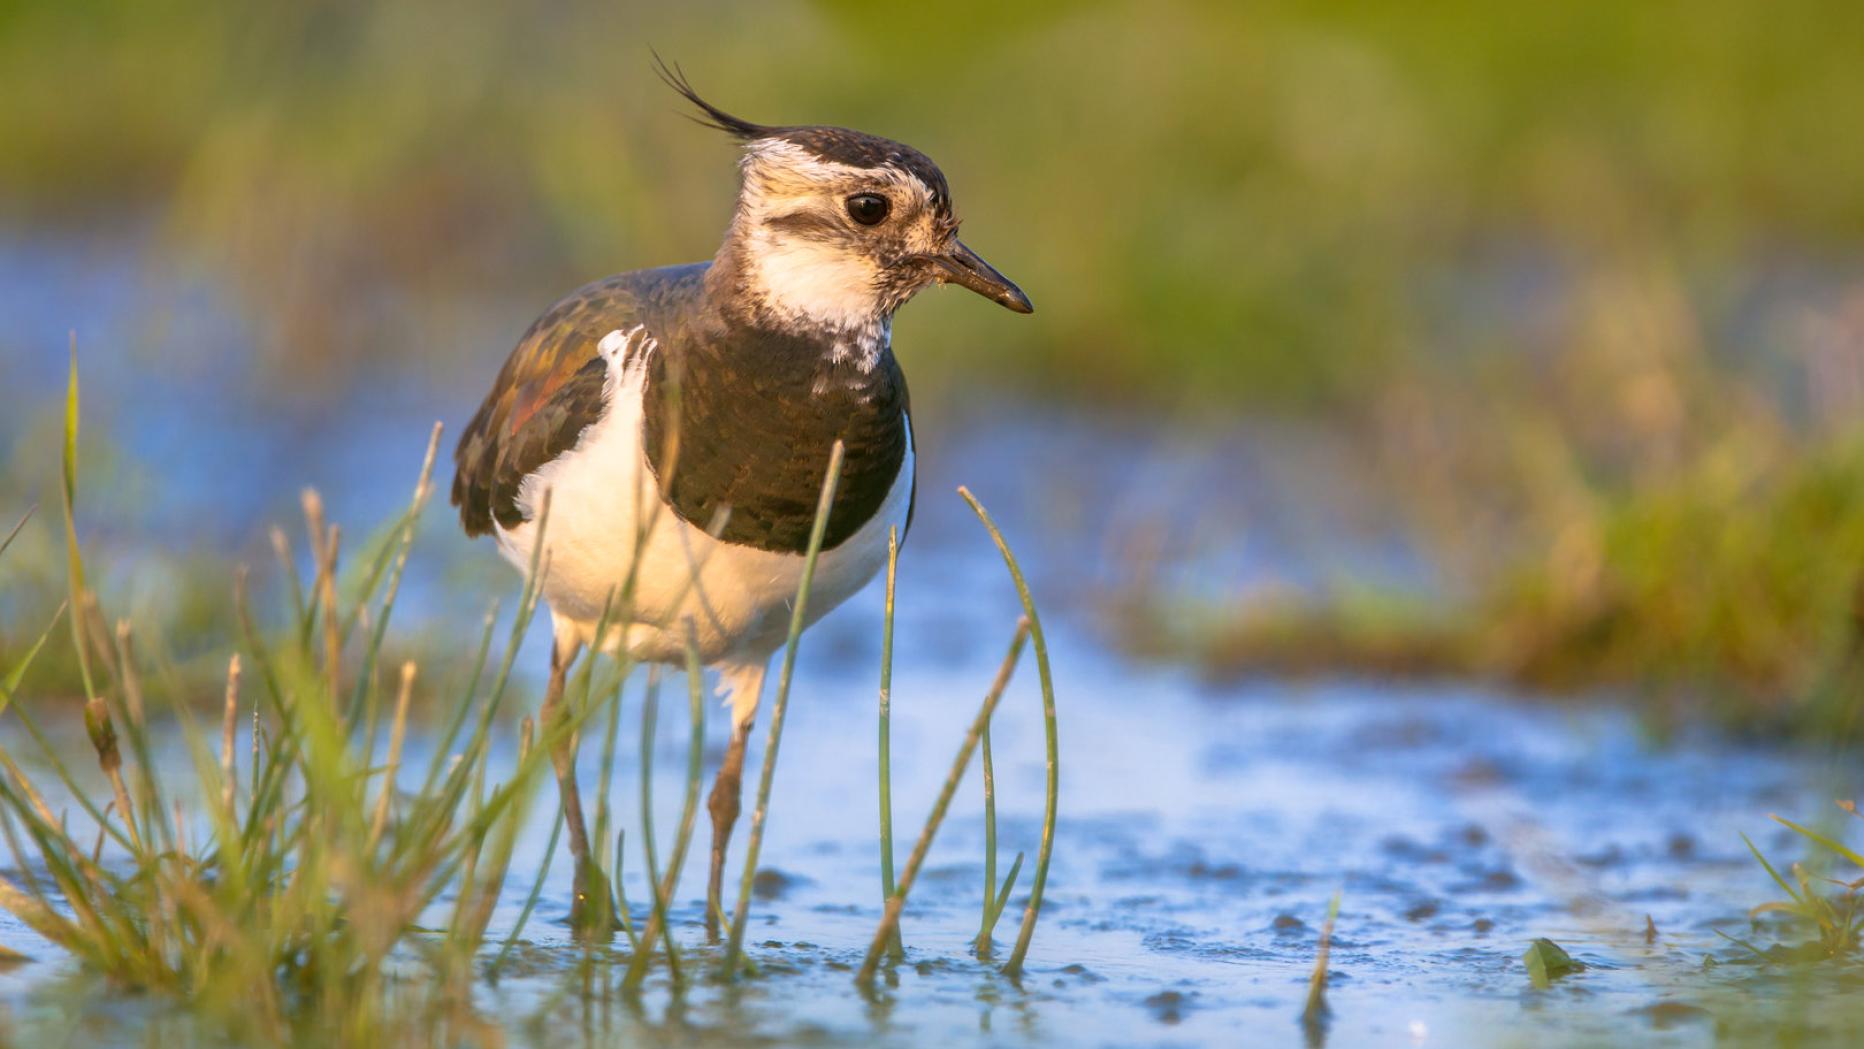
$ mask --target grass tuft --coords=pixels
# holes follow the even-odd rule
[[[515,923],[495,939],[489,932],[535,792],[550,781],[552,749],[608,707],[594,847],[613,863],[602,875],[603,925],[619,924],[632,950],[619,989],[634,996],[662,957],[676,994],[688,979],[669,915],[698,813],[706,721],[697,633],[689,622],[685,667],[691,727],[679,824],[663,869],[651,820],[658,675],[650,675],[640,711],[640,829],[651,898],[645,928],[637,930],[621,888],[625,828],[612,828],[606,795],[629,660],[600,676],[587,661],[567,695],[568,716],[543,725],[522,719],[515,762],[493,761],[517,653],[537,611],[548,558],[537,542],[496,661],[497,608],[489,613],[457,694],[420,696],[433,679],[410,661],[391,670],[382,659],[395,601],[428,499],[440,430],[432,433],[410,503],[342,566],[341,533],[314,490],[302,497],[308,570],[301,575],[284,531],[270,532],[285,584],[274,630],[252,606],[244,568],[233,575],[239,650],[227,654],[222,702],[207,725],[168,674],[147,690],[131,622],[108,629],[99,598],[88,588],[77,520],[77,382],[74,362],[64,449],[68,598],[37,640],[0,673],[0,712],[19,719],[31,753],[0,747],[0,831],[16,874],[0,878],[0,907],[118,985],[170,996],[218,1023],[233,1040],[278,1044],[455,1044],[479,1027],[470,1010],[475,979],[498,980],[539,904],[565,824],[561,807]],[[995,782],[988,755],[988,724],[1028,641],[1040,656],[1049,749],[1049,791],[1037,879],[1011,966],[1017,972],[1037,912],[1055,827],[1054,704],[1040,626],[1013,555],[974,499],[1016,582],[1027,612],[896,885],[892,871],[889,715],[898,534],[890,535],[880,715],[881,873],[887,909],[860,977],[868,984],[883,951],[900,958],[899,916],[974,750],[984,746],[989,855],[978,951],[981,955],[1024,866],[1022,853],[996,885]],[[756,973],[742,946],[799,641],[845,451],[837,443],[830,458],[790,622],[723,973]],[[64,627],[84,669],[83,716],[98,772],[79,776],[15,697],[43,647]],[[620,954],[583,939],[575,975],[585,1000],[611,990],[608,972]],[[404,769],[412,708],[425,699],[437,716],[436,748],[423,769]],[[155,723],[176,726],[193,778],[155,757]],[[548,492],[537,520],[540,537],[549,526]],[[597,634],[625,613],[607,608]],[[2,555],[24,521],[0,541]]]
[[[1801,862],[1790,865],[1791,881],[1745,835],[1741,836],[1751,854],[1785,895],[1785,899],[1764,902],[1750,909],[1751,919],[1772,913],[1788,918],[1794,925],[1811,931],[1813,938],[1800,949],[1780,947],[1774,951],[1797,958],[1816,951],[1816,956],[1829,959],[1846,958],[1856,954],[1864,940],[1864,865],[1864,855],[1828,834],[1776,815],[1771,818],[1792,830],[1823,851],[1823,862],[1841,861],[1853,868],[1850,879],[1815,873]],[[1854,818],[1860,816],[1855,805],[1849,802],[1838,802],[1839,808]],[[1774,956],[1741,943],[1767,961]]]

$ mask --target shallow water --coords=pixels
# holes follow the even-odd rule
[[[867,591],[805,637],[763,853],[770,893],[753,904],[749,944],[763,975],[734,991],[703,983],[677,999],[660,983],[639,1013],[565,995],[581,956],[567,934],[568,869],[559,857],[514,972],[478,993],[477,1008],[517,1044],[648,1041],[844,1045],[1260,1045],[1769,1044],[1777,1012],[1805,1018],[1801,1044],[1848,1042],[1831,1007],[1848,993],[1849,973],[1759,965],[1714,930],[1756,940],[1745,910],[1777,894],[1739,836],[1786,860],[1802,853],[1768,812],[1816,821],[1859,788],[1857,770],[1814,750],[1741,744],[1701,734],[1656,743],[1610,706],[1555,706],[1463,689],[1350,681],[1210,687],[1183,669],[1142,665],[1120,655],[1092,598],[1119,580],[1136,537],[1163,528],[1178,572],[1215,590],[1348,569],[1418,579],[1401,542],[1361,523],[1351,495],[1316,489],[1307,466],[1326,452],[1277,434],[1230,434],[1188,445],[1154,426],[1001,406],[923,418],[923,505],[902,567],[893,725],[896,850],[903,861],[1005,644],[1018,609],[993,549],[950,488],[970,482],[1027,557],[1052,639],[1060,712],[1062,801],[1054,868],[1025,978],[1015,984],[969,956],[982,894],[980,785],[972,769],[902,922],[909,955],[871,1002],[855,992],[851,977],[879,916],[874,703],[880,595]],[[198,289],[172,329],[197,349],[178,370],[134,328],[139,304],[188,298],[134,267],[26,268],[0,250],[0,273],[25,310],[1,349],[19,406],[41,403],[62,384],[64,328],[81,316],[88,425],[124,450],[112,476],[138,498],[133,512],[97,510],[96,555],[131,576],[139,553],[197,547],[257,550],[263,523],[286,517],[301,483],[316,482],[345,522],[378,520],[405,498],[430,418],[462,419],[503,351],[446,372],[385,374],[354,388],[293,395],[238,365],[239,328]],[[102,1012],[69,1004],[73,966],[27,930],[0,920],[0,942],[36,959],[0,973],[0,1009],[21,1042],[66,1035],[88,1044],[140,1044],[168,1007],[129,995]],[[400,626],[469,637],[486,602],[516,589],[487,548],[467,545],[440,506],[428,513]],[[994,721],[1002,874],[1018,850],[1036,849],[1043,777],[1039,693],[1026,662]],[[682,681],[670,675],[661,700],[655,823],[666,838],[677,821],[686,730]],[[1328,902],[1342,894],[1329,974],[1331,1021],[1315,1029],[1298,1022]],[[492,934],[511,928],[547,839],[548,797],[527,828]],[[1552,937],[1588,967],[1543,991],[1530,989],[1520,955],[1534,937]],[[624,698],[623,748],[610,795],[626,826],[638,826],[634,738],[640,678]],[[696,846],[676,900],[677,933],[698,952],[703,849]],[[637,906],[649,895],[632,842],[625,888]],[[997,930],[1002,956],[1021,916],[1021,888]],[[28,412],[8,410],[0,443],[18,445]],[[533,687],[545,661],[540,630],[524,654]],[[594,781],[598,748],[586,744],[581,778]],[[714,761],[724,716],[709,710]]]

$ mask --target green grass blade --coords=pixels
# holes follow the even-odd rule
[[[488,967],[488,975],[494,979],[521,935],[540,897],[558,845],[563,825],[561,805],[559,802],[556,818],[553,822],[550,836],[537,874],[520,913],[497,955]]]
[[[984,939],[987,944],[994,933],[994,928],[1007,904],[1016,883],[1026,856],[1025,852],[1019,851],[992,902],[984,933]]]
[[[0,555],[3,555],[38,509],[35,505],[28,508],[4,539],[0,541]]]
[[[657,674],[650,674],[642,708],[640,771],[640,795],[643,850],[650,896],[650,919],[637,956],[649,960],[654,949],[654,933],[657,928],[663,932],[670,970],[676,985],[682,980],[677,949],[667,928],[666,902],[661,883],[652,815],[652,766],[656,727],[659,684]]]
[[[1841,856],[1856,866],[1864,869],[1864,856],[1838,841],[1804,826],[1773,814],[1772,819]]]
[[[963,742],[904,869],[896,893],[890,899],[856,978],[857,984],[865,989],[871,988],[880,958],[896,927],[908,896],[977,745],[1019,661],[1028,633],[1028,621],[1019,621],[1004,660]]]
[[[981,920],[978,934],[973,943],[973,951],[981,955],[989,952],[991,941],[991,928],[994,923],[993,906],[996,900],[996,883],[997,835],[994,777],[990,732],[987,724],[982,736],[980,759],[983,779],[985,844],[984,849],[984,877]]]
[[[632,917],[632,909],[626,897],[622,879],[624,858],[625,833],[623,829],[617,828],[614,852],[614,871],[613,882],[616,899],[616,913],[633,952],[639,953],[641,949],[641,941],[633,926]]]
[[[399,536],[393,544],[394,562],[389,574],[387,587],[366,648],[355,691],[350,701],[349,714],[353,721],[366,696],[374,695],[374,672],[386,634],[421,516],[432,489],[432,472],[443,425],[437,421],[432,428],[413,496],[400,524]],[[355,604],[353,614],[359,614],[367,597],[367,591]],[[366,719],[371,723],[371,744],[373,744],[373,714]]]
[[[883,890],[882,907],[895,891],[890,759],[890,715],[897,569],[900,546],[898,528],[890,528],[886,571],[878,710],[878,795],[881,877]],[[895,961],[903,957],[903,943],[897,927],[889,949]]]
[[[424,796],[430,793],[439,778],[449,754],[473,706],[479,684],[489,657],[490,648],[497,621],[498,606],[495,601],[484,619],[482,632],[474,663],[474,670],[465,695],[450,714],[446,727],[437,738],[420,794]]]
[[[1768,955],[1748,942],[1728,934],[1718,929],[1711,929],[1715,934],[1747,950],[1763,961],[1771,961]]]
[[[1014,949],[1003,970],[1013,976],[1020,974],[1034,930],[1048,876],[1058,812],[1058,736],[1053,681],[1046,643],[1035,604],[1020,567],[1009,545],[982,505],[967,488],[960,487],[958,491],[979,518],[1002,555],[1016,588],[1028,622],[1042,690],[1046,754],[1045,801],[1043,828],[1029,899]]]
[[[25,675],[49,637],[68,608],[68,603],[62,603],[46,628],[35,642],[9,671],[4,681],[0,683],[0,711],[4,711],[16,693]]]
[[[68,384],[63,432],[62,487],[67,557],[69,600],[72,614],[68,619],[87,701],[97,696],[92,675],[87,641],[84,635],[83,616],[77,611],[84,607],[83,598],[88,589],[75,524],[75,502],[80,399],[75,336],[73,331],[70,344]]]
[[[735,978],[741,954],[757,860],[761,847],[781,735],[801,632],[806,621],[807,602],[840,476],[845,450],[841,441],[837,440],[832,448],[818,503],[792,614],[761,770],[758,795],[753,811],[739,893],[724,962],[724,973],[728,979]]]
[[[1740,836],[1753,856],[1762,866],[1778,886],[1796,903],[1803,905],[1804,901],[1801,897],[1797,889],[1787,882],[1744,833]]]
[[[703,670],[699,655],[695,632],[689,619],[687,623],[686,670],[691,730],[681,820],[659,894],[661,900],[670,902],[677,887],[692,835],[697,813],[703,760],[704,726]],[[622,983],[624,993],[637,993],[651,962],[651,947],[657,934],[665,938],[670,957],[674,949],[666,909],[667,904],[662,903],[652,913],[643,941],[649,947],[632,957]]]

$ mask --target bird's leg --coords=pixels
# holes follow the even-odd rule
[[[553,647],[551,670],[540,718],[551,741],[551,758],[556,774],[574,868],[570,922],[573,933],[579,938],[608,939],[613,933],[613,907],[606,879],[592,858],[575,773],[578,734],[569,728],[570,711],[564,695],[569,668],[576,656],[581,644],[561,637]]]
[[[742,773],[746,748],[753,720],[748,718],[734,726],[727,751],[708,799],[708,808],[712,821],[713,829],[706,915],[707,938],[716,943],[719,938],[719,916],[722,904],[722,881],[726,851],[740,808]]]

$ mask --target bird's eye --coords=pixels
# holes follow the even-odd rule
[[[873,226],[881,222],[889,215],[890,203],[887,198],[878,194],[864,193],[849,197],[846,202],[847,212],[853,220],[862,225]]]

